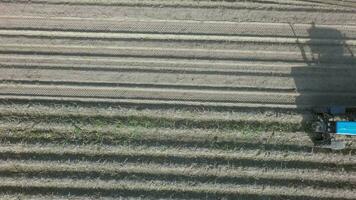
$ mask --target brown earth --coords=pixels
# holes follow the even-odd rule
[[[18,0],[12,1],[0,0],[0,191],[2,199],[355,199],[356,179],[355,138],[341,138],[349,141],[349,147],[341,151],[323,149],[314,145],[310,137],[310,109],[318,105],[333,105],[356,106],[356,74],[354,53],[356,49],[356,9],[352,0],[343,1],[269,0],[234,1],[98,0]]]

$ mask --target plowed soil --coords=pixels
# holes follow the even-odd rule
[[[0,1],[0,198],[5,199],[301,199],[356,199],[356,179],[355,138],[344,138],[349,146],[343,150],[329,150],[314,145],[310,131],[313,107],[337,105],[356,106],[356,2],[352,0],[341,1],[273,0],[230,1],[186,0],[30,0]]]

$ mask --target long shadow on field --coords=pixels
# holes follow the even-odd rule
[[[356,63],[354,55],[354,47],[347,42],[347,37],[338,30],[323,26],[319,26],[312,23],[308,31],[309,37],[306,43],[299,42],[300,38],[296,34],[292,25],[291,28],[294,33],[294,35],[297,39],[297,43],[301,53],[305,66],[293,67],[291,73],[294,79],[297,91],[299,95],[296,99],[296,104],[299,108],[304,109],[311,110],[318,107],[347,106],[356,106]],[[311,138],[314,143],[318,143],[318,138],[311,134]],[[311,120],[309,114],[309,118],[305,118],[304,121],[307,125]]]

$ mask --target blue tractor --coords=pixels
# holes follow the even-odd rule
[[[318,145],[324,148],[337,149],[343,149],[347,147],[348,143],[344,140],[338,140],[338,136],[342,136],[346,137],[356,136],[356,108],[349,108],[336,106],[334,107],[320,108],[314,109],[315,119],[312,124],[312,130],[315,134],[315,141],[318,141]]]

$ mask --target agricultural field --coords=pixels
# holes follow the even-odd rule
[[[0,0],[0,199],[244,199],[345,200],[356,199],[356,139],[343,138],[349,142],[347,148],[342,150],[325,149],[315,145],[310,128],[313,107],[335,105],[356,106],[356,1],[312,0],[82,0]]]

